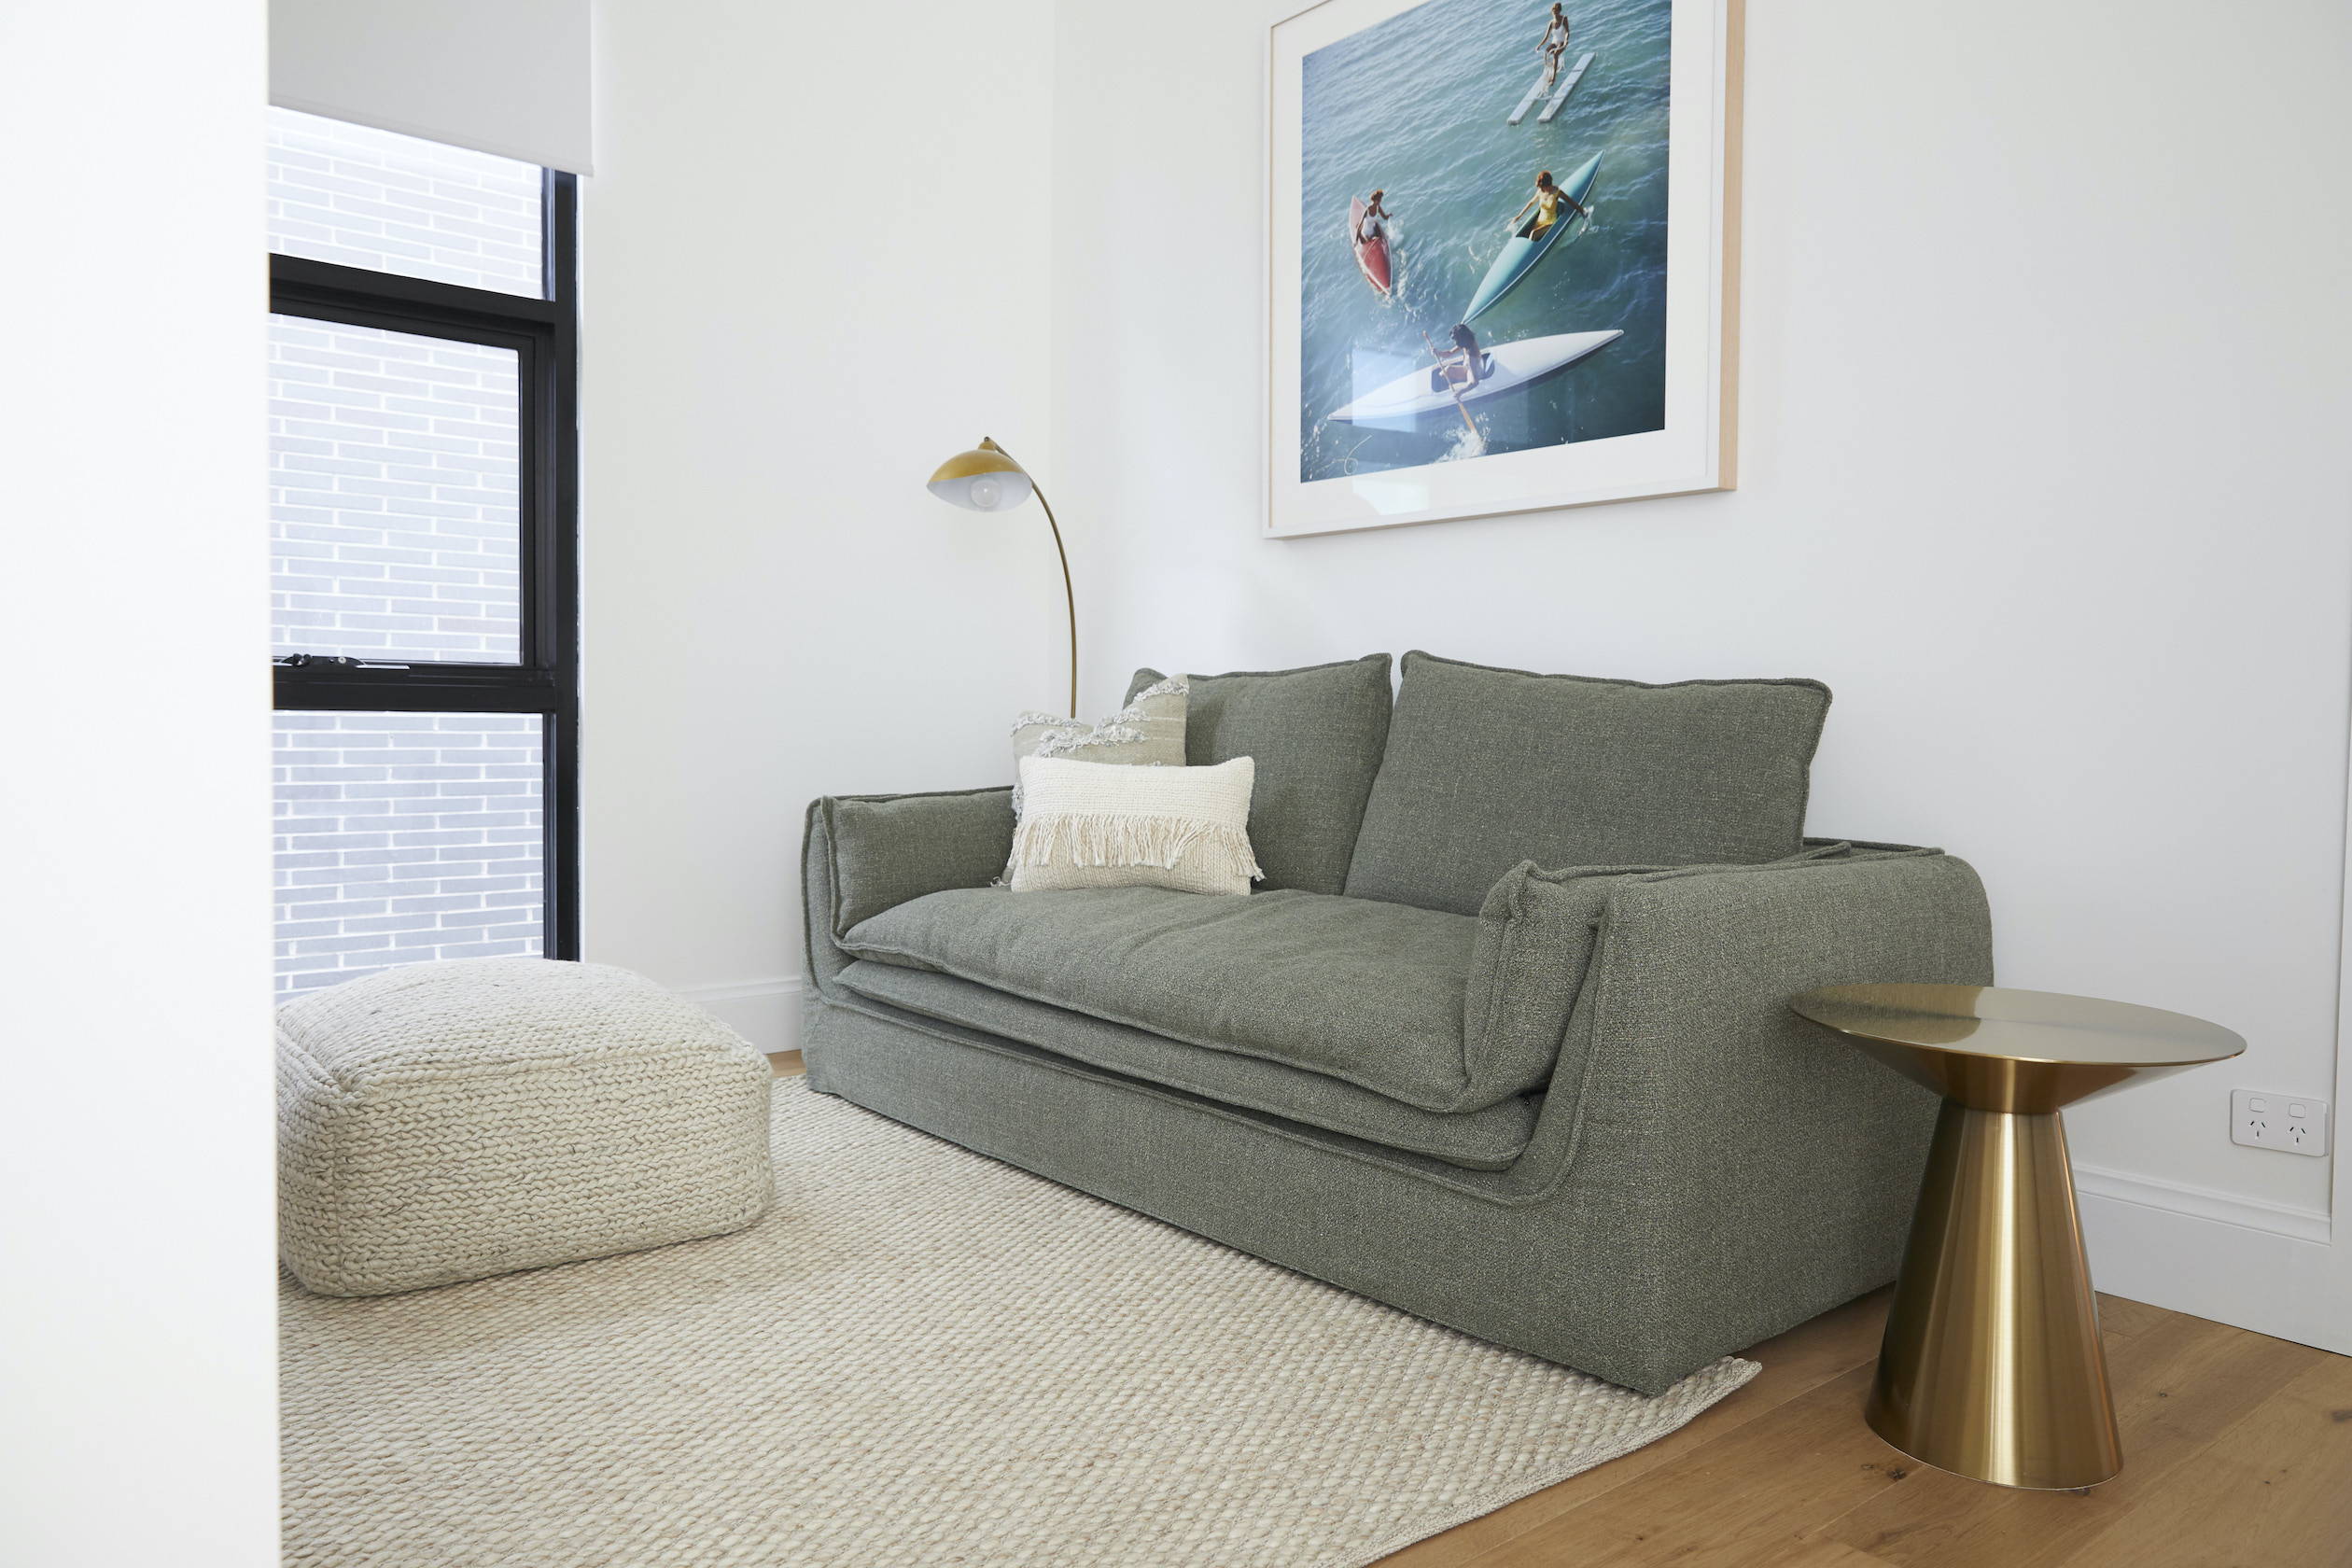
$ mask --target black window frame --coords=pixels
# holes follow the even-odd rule
[[[511,348],[517,353],[521,612],[519,663],[371,662],[311,653],[273,659],[273,704],[275,710],[539,714],[543,753],[542,826],[543,951],[553,959],[579,959],[579,569],[578,563],[577,181],[571,174],[546,169],[542,188],[544,299],[514,295],[273,253],[271,257],[271,314]]]

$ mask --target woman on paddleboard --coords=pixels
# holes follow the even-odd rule
[[[1384,189],[1375,189],[1366,200],[1365,213],[1359,225],[1356,237],[1359,244],[1370,244],[1380,238],[1384,231],[1384,223],[1392,217],[1383,205]]]
[[[1556,77],[1561,62],[1567,49],[1571,33],[1571,26],[1560,0],[1555,0],[1539,49],[1546,62],[1546,77],[1547,82]]]
[[[1532,209],[1539,209],[1539,219],[1527,232],[1528,239],[1543,235],[1559,218],[1562,203],[1575,215],[1589,217],[1589,209],[1568,195],[1556,185],[1550,171],[1539,172],[1535,183],[1535,195],[1513,217],[1513,226]]]

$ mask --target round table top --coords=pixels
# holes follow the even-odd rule
[[[2139,1005],[2060,993],[1959,985],[1871,984],[1824,987],[1796,997],[1789,1005],[1800,1015],[1860,1039],[1998,1060],[2089,1067],[2178,1067],[2224,1059],[2241,1054],[2247,1043],[2235,1032],[2186,1015]]]

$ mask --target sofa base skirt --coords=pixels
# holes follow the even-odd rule
[[[1773,1280],[1727,1279],[1718,1290],[1645,1300],[1627,1281],[1644,1277],[1618,1251],[1625,1226],[1611,1215],[1626,1196],[1591,1193],[1566,1180],[1547,1192],[1497,1199],[1359,1153],[1304,1128],[1287,1129],[1009,1042],[951,1037],[905,1019],[810,995],[802,1044],[811,1086],[951,1141],[1297,1271],[1477,1337],[1652,1394],[1722,1355],[1742,1350],[1892,1280],[1900,1251],[1900,1228],[1841,1256],[1817,1258]]]

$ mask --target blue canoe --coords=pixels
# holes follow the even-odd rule
[[[1529,236],[1540,215],[1530,212],[1514,231],[1489,270],[1461,320],[1469,323],[1492,306],[1530,272],[1563,233],[1583,220],[1572,211],[1540,235]],[[1601,160],[1597,155],[1575,171],[1561,188],[1567,197],[1581,204],[1588,201]]]

